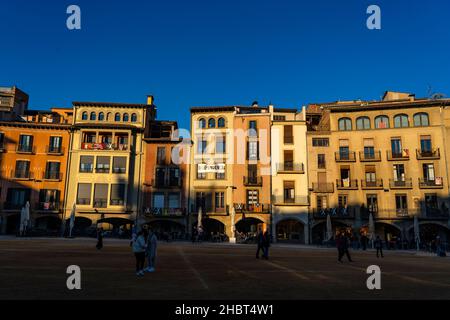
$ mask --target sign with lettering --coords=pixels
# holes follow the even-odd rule
[[[198,164],[198,173],[208,173],[212,172],[213,173],[225,173],[225,164]]]

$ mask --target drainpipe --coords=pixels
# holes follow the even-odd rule
[[[73,131],[73,126],[69,127],[69,140],[68,151],[67,149],[68,155],[66,165],[65,181],[64,192],[64,196],[63,209],[62,216],[61,233],[61,237],[64,237],[65,230],[66,224],[66,209],[68,204],[67,201],[67,197],[69,185],[70,169],[71,161],[72,157],[73,137],[74,136]],[[72,126],[75,122],[76,118],[76,114],[75,107],[73,109],[73,119]]]

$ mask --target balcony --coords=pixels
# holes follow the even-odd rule
[[[419,178],[419,188],[422,189],[442,189],[443,187],[443,178],[441,177],[435,177],[435,179],[431,180],[423,178]]]
[[[381,161],[381,151],[367,152],[361,151],[359,152],[360,162],[377,162]]]
[[[47,147],[46,145],[46,153],[49,155],[63,155],[64,153],[64,148],[61,146],[52,146],[48,145]]]
[[[296,173],[303,174],[304,172],[304,164],[302,163],[293,163],[287,162],[289,163],[278,163],[277,166],[277,173],[282,174],[286,173],[287,174],[291,174]]]
[[[185,216],[186,214],[186,209],[184,208],[154,208],[144,207],[144,214],[148,216],[163,217],[178,217]]]
[[[126,169],[125,167],[123,168],[117,167],[113,167],[112,172],[116,174],[124,174],[126,173]]]
[[[130,147],[126,144],[120,144],[100,143],[93,143],[83,142],[81,145],[81,149],[86,150],[110,150],[127,151]]]
[[[244,176],[243,178],[243,182],[244,186],[262,186],[263,182],[262,177],[260,176],[255,176],[257,177],[251,176]]]
[[[49,171],[44,173],[42,179],[44,180],[61,181],[62,179],[62,174],[61,172],[57,172]]]
[[[426,207],[422,213],[422,217],[426,218],[435,219],[444,219],[446,220],[450,218],[449,211],[448,209],[444,210],[443,210],[436,208]]]
[[[312,191],[316,193],[333,193],[334,191],[334,184],[332,183],[312,183]]]
[[[177,188],[181,187],[181,179],[161,179],[155,178],[157,179],[152,179],[151,184],[152,187],[157,188]]]
[[[25,208],[25,204],[21,204],[10,202],[5,202],[3,207],[5,211],[6,210],[21,210],[24,206]]]
[[[107,208],[107,201],[108,203],[107,199],[94,199],[94,203],[93,207],[96,208]]]
[[[374,181],[368,181],[363,179],[362,181],[361,179],[361,186],[363,190],[368,190],[383,189],[383,180],[381,179],[377,179]]]
[[[108,167],[97,167],[95,170],[96,173],[105,174],[111,173],[110,172],[110,168]]]
[[[110,201],[110,205],[113,206],[123,206],[125,205],[125,201],[122,199],[111,199]]]
[[[416,149],[416,158],[419,160],[435,160],[440,159],[440,149],[438,148],[439,149],[427,150],[422,150]]]
[[[234,207],[237,213],[269,213],[270,211],[270,204],[244,204],[240,203],[238,204],[234,204]]]
[[[392,151],[388,150],[387,153],[387,157],[388,161],[406,161],[410,159],[409,150],[407,149],[403,149],[403,151]]]
[[[294,137],[292,136],[284,136],[284,139],[283,137],[284,144],[293,144],[294,142]]]
[[[309,197],[307,196],[295,196],[292,198],[286,198],[283,196],[273,196],[272,199],[274,205],[278,205],[297,206],[308,206],[309,204]]]
[[[35,147],[32,145],[23,145],[19,144],[16,149],[16,153],[27,154],[31,154],[35,153]]]
[[[357,190],[358,188],[358,180],[352,179],[337,179],[336,181],[336,185],[338,190]]]
[[[401,208],[399,209],[395,209],[396,217],[401,218],[409,218],[409,213],[407,208]]]
[[[60,203],[58,202],[38,202],[35,207],[37,211],[42,211],[46,212],[53,211],[59,211],[60,209]]]
[[[413,188],[412,183],[412,178],[405,178],[401,180],[390,179],[390,188],[393,189],[411,189]]]
[[[89,198],[77,198],[77,204],[80,205],[90,205],[91,203],[91,199]]]
[[[356,160],[356,153],[352,151],[348,151],[350,152],[335,152],[335,161],[338,162],[355,162]]]
[[[350,207],[338,207],[336,208],[329,208],[317,209],[313,209],[313,215],[314,219],[327,219],[328,214],[329,215],[331,219],[354,219],[355,217],[355,212],[354,208]]]
[[[32,180],[34,179],[34,175],[33,173],[29,171],[20,170],[16,170],[11,172],[11,179],[18,180]]]
[[[382,220],[391,219],[401,219],[399,218],[409,219],[410,217],[410,213],[407,208],[401,209],[380,209],[371,211],[366,208],[362,210],[361,210],[360,214],[362,220],[368,220],[371,212],[374,219]]]

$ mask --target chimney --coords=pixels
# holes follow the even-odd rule
[[[147,105],[153,105],[154,101],[154,96],[152,95],[147,95]]]

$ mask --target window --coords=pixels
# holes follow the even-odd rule
[[[328,147],[329,145],[329,139],[327,138],[313,138],[312,141],[312,145],[315,147]]]
[[[349,187],[350,185],[350,168],[347,166],[342,166],[340,169],[340,176],[342,181],[342,185],[345,187]]]
[[[164,147],[157,147],[157,164],[160,165],[165,165],[166,161],[166,148]]]
[[[211,118],[208,120],[208,128],[215,128],[215,119]]]
[[[328,209],[328,197],[324,195],[318,195],[316,198],[317,205],[317,209],[319,210]]]
[[[226,153],[226,140],[225,136],[216,136],[216,153],[222,154]]]
[[[85,173],[89,173],[93,172],[93,168],[94,158],[93,156],[80,156],[80,165],[79,172]]]
[[[123,114],[123,119],[122,117],[123,121],[124,122],[128,122],[129,121],[129,117],[128,113],[124,113],[126,114]]]
[[[61,153],[62,149],[62,137],[58,136],[51,136],[49,139],[49,143],[48,152],[51,153]]]
[[[392,157],[395,158],[402,158],[403,152],[401,139],[399,138],[392,138],[391,141],[391,147]]]
[[[171,167],[169,170],[169,186],[180,186],[180,169],[175,167]]]
[[[163,187],[166,185],[165,180],[166,172],[165,168],[156,168],[155,175],[156,181],[156,187]]]
[[[23,208],[26,204],[26,202],[31,200],[30,199],[31,189],[23,188],[9,188],[7,192],[7,200],[5,204],[5,207],[9,209],[19,209]]]
[[[90,119],[91,121],[95,121],[96,119],[96,113],[95,112],[91,112],[90,115]]]
[[[247,190],[247,205],[255,205],[259,204],[259,194],[258,190]]]
[[[370,119],[367,117],[358,117],[356,121],[357,130],[366,130],[370,129]]]
[[[437,194],[433,193],[434,194],[425,194],[425,207],[428,213],[434,209],[438,209],[438,203]]]
[[[339,159],[342,160],[350,160],[350,154],[349,147],[347,146],[340,146],[339,149]]]
[[[338,195],[338,207],[341,208],[347,208],[348,202],[348,195],[345,195],[342,194]]]
[[[207,141],[205,140],[198,140],[197,153],[201,154],[205,154],[206,153],[207,145]]]
[[[427,135],[428,136],[421,136],[420,139],[421,154],[424,155],[432,155],[432,145],[431,136]]]
[[[90,184],[84,183],[80,183],[78,184],[77,199],[77,204],[84,205],[90,205],[91,201],[91,193],[92,185]]]
[[[87,112],[83,112],[82,115],[82,120],[88,120],[88,113]]]
[[[413,118],[414,118],[414,126],[429,126],[429,117],[427,113],[419,113],[415,114]]]
[[[326,161],[325,154],[318,154],[317,160],[317,162],[318,160],[317,165],[319,169],[325,169],[326,167]]]
[[[161,209],[165,208],[165,197],[164,193],[155,192],[157,193],[153,193],[153,208],[157,209]]]
[[[206,179],[206,173],[204,172],[200,172],[199,167],[200,169],[200,164],[197,164],[197,179],[201,180]]]
[[[295,182],[293,181],[284,181],[283,186],[284,184],[284,202],[286,203],[290,203],[294,202],[295,196]]]
[[[124,205],[125,201],[125,184],[112,184],[111,186],[110,205]]]
[[[105,118],[104,117],[104,113],[102,112],[100,112],[98,118],[99,121],[103,121]]]
[[[226,165],[224,165],[224,169],[225,168],[224,172],[218,172],[215,174],[216,180],[224,180],[226,177]]]
[[[109,111],[107,114],[106,120],[109,121],[113,120],[112,119],[112,115]]]
[[[423,177],[426,182],[434,182],[435,180],[435,171],[434,164],[430,163],[432,164],[423,164],[422,167]]]
[[[285,125],[284,128],[284,144],[292,144],[294,143],[293,132],[293,126],[291,125]]]
[[[405,194],[396,194],[395,197],[396,205],[396,209],[397,215],[407,215],[408,213],[407,199],[407,195]]]
[[[375,166],[365,166],[365,177],[366,185],[369,186],[373,186],[376,182],[376,170]]]
[[[255,164],[248,164],[247,167],[247,172],[248,176],[247,176],[249,185],[250,184],[256,184],[258,179],[258,172],[257,165]]]
[[[369,194],[366,196],[367,202],[367,209],[369,213],[376,214],[378,211],[378,204],[377,195],[375,194]]]
[[[59,180],[60,178],[60,162],[54,162],[48,161],[46,165],[45,178],[45,179],[52,180]]]
[[[393,169],[394,181],[397,182],[404,182],[405,180],[405,168],[403,164],[395,164],[394,166],[393,164]]]
[[[94,208],[105,208],[107,207],[108,189],[108,184],[95,184],[94,189]]]
[[[109,173],[110,171],[110,157],[108,156],[98,156],[97,158],[96,169],[96,173]]]
[[[137,122],[137,114],[135,113],[134,112],[131,116],[131,122],[133,122],[133,123]]]
[[[352,123],[350,118],[342,118],[338,120],[338,123],[339,131],[347,131],[352,130]]]
[[[284,158],[284,170],[289,171],[293,171],[294,169],[294,155],[293,150],[284,150],[283,154]]]
[[[168,202],[169,208],[175,209],[180,208],[180,193],[169,193],[168,198]]]
[[[113,173],[126,173],[126,166],[127,158],[125,157],[113,157]]]
[[[247,143],[247,150],[248,160],[258,160],[258,142],[256,141],[250,141],[248,142]]]
[[[282,115],[274,115],[273,118],[274,121],[284,121],[286,120],[286,116]]]
[[[224,192],[215,192],[215,206],[216,210],[220,209],[218,210],[224,209],[225,205],[224,198]]]
[[[399,128],[408,127],[409,126],[408,117],[408,116],[404,114],[399,114],[401,115],[396,115],[394,118],[394,126],[395,128]]]
[[[257,121],[253,120],[251,121],[249,121],[249,134],[247,134],[251,137],[256,137],[257,135]]]
[[[221,118],[218,119],[218,128],[224,128],[225,126],[225,119],[221,117]]]
[[[198,127],[202,129],[206,127],[206,120],[202,118],[200,118],[198,124],[200,126]]]
[[[121,114],[117,113],[115,115],[115,121],[118,122],[120,121],[120,115]]]
[[[60,191],[58,190],[46,189],[41,189],[39,193],[39,206],[38,206],[40,210],[55,210],[59,209],[60,195]]]
[[[381,116],[377,116],[375,119],[375,128],[378,129],[384,129],[389,128],[389,118],[387,116],[383,115]]]
[[[32,152],[33,150],[33,136],[31,135],[20,135],[19,140],[18,149],[16,149],[20,152]]]
[[[17,178],[22,179],[26,179],[30,178],[30,161],[24,160],[18,160],[16,161],[15,172],[14,177]]]
[[[363,140],[364,146],[364,159],[375,159],[375,153],[374,144],[374,140],[372,139],[365,139]]]

